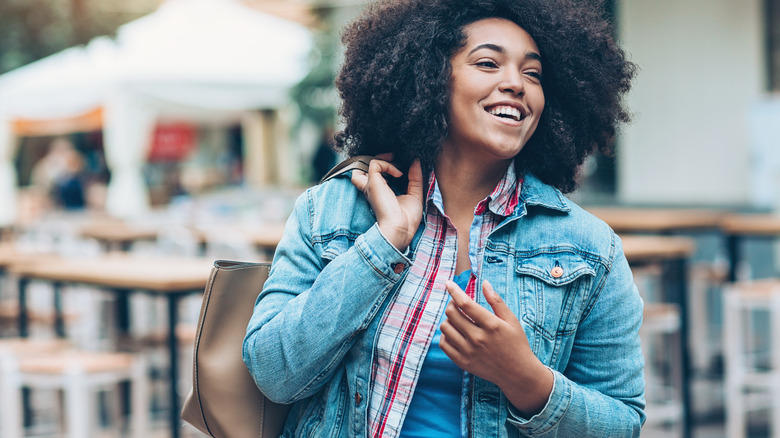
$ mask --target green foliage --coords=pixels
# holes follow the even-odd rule
[[[120,1],[108,2],[97,0],[0,0],[0,73],[6,72],[75,45],[85,44],[95,36],[113,34],[118,26],[137,17],[142,14],[124,12],[106,5],[110,3],[120,4]]]
[[[306,119],[324,128],[333,126],[336,120],[338,96],[334,86],[338,57],[340,50],[340,45],[337,34],[333,31],[329,17],[329,9],[320,9],[315,11],[322,26],[315,36],[315,41],[310,60],[311,69],[307,75],[292,91],[292,96],[299,108],[302,119]]]

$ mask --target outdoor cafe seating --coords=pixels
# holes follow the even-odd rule
[[[4,392],[15,403],[4,414],[0,429],[33,432],[38,428],[73,427],[86,433],[96,428],[118,428],[129,432],[182,427],[177,411],[189,388],[194,324],[197,319],[202,289],[212,261],[219,258],[267,260],[282,231],[281,223],[235,223],[231,228],[213,217],[201,224],[165,216],[162,211],[144,220],[124,221],[97,216],[57,216],[14,230],[0,246],[0,313],[2,343],[18,338],[67,340],[71,353],[52,350],[39,354],[85,361],[81,365],[44,370],[20,350],[5,353]],[[661,436],[689,436],[694,425],[720,414],[730,431],[747,430],[776,414],[755,415],[776,405],[778,390],[768,378],[758,397],[743,391],[757,381],[737,359],[736,345],[766,342],[766,318],[752,318],[753,326],[742,324],[744,331],[734,330],[735,309],[773,310],[772,300],[742,300],[734,291],[745,286],[746,277],[733,282],[731,264],[752,265],[750,239],[772,239],[780,233],[766,227],[759,237],[753,228],[740,235],[733,212],[709,211],[699,214],[659,210],[634,223],[619,216],[635,209],[593,210],[612,223],[623,242],[624,250],[645,303],[644,323],[640,332],[646,361],[647,430],[661,430]],[[66,390],[79,381],[83,391],[66,399],[60,415],[82,415],[41,426],[40,401],[34,395],[43,381]],[[66,410],[79,397],[88,397],[96,406],[77,412]],[[166,275],[149,271],[149,265],[168,266]],[[98,270],[87,279],[79,271],[91,265]],[[150,274],[142,282],[132,269],[146,269]],[[105,369],[94,368],[94,357],[106,358]],[[106,385],[119,383],[118,390],[106,390]],[[739,248],[738,254],[729,254],[729,248]],[[179,266],[175,260],[192,260]],[[19,312],[22,295],[24,315]]]

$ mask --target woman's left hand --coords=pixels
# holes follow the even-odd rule
[[[519,320],[487,281],[483,282],[483,293],[494,312],[489,311],[475,302],[452,281],[448,281],[446,287],[452,298],[445,311],[447,318],[441,325],[442,336],[440,342],[440,348],[461,368],[473,374],[496,384],[503,391],[507,398],[520,412],[528,417],[540,412],[545,405],[552,390],[554,379],[552,372],[533,354],[522,326]]]

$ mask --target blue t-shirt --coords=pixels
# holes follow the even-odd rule
[[[400,434],[401,438],[420,438],[455,437],[461,435],[460,415],[463,372],[439,347],[441,335],[441,329],[437,327],[432,343],[422,365],[419,378]],[[452,280],[465,291],[471,275],[471,269],[456,276]],[[446,317],[443,313],[439,321],[440,326]]]

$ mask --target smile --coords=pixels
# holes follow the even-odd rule
[[[520,122],[525,117],[519,109],[511,106],[505,105],[501,105],[499,106],[495,106],[490,108],[486,108],[486,111],[492,115],[502,118],[508,119]]]

